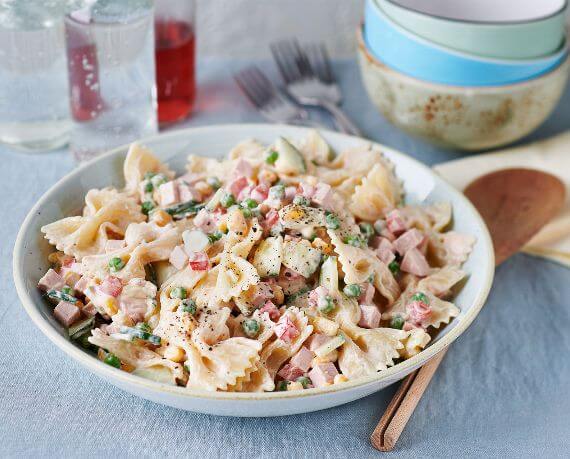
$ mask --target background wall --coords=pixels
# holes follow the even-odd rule
[[[355,45],[355,29],[362,18],[363,0],[198,0],[197,25],[199,53],[203,56],[248,58],[269,56],[268,44],[280,38],[296,36],[305,41],[324,41],[330,53],[337,57],[351,56]]]

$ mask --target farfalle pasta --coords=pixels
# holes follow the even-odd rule
[[[77,344],[95,352],[106,364],[161,383],[208,391],[255,392],[301,390],[332,385],[381,372],[425,349],[435,332],[461,313],[451,298],[467,275],[461,268],[476,241],[473,237],[448,230],[453,212],[448,203],[413,206],[404,204],[403,188],[392,165],[379,148],[366,143],[337,154],[316,130],[303,139],[278,138],[270,146],[248,139],[233,147],[226,160],[189,156],[186,171],[179,177],[141,144],[132,144],[124,163],[124,189],[106,188],[88,191],[82,213],[44,226],[41,231],[56,250],[49,257],[52,266],[38,284],[54,307],[54,314]]]

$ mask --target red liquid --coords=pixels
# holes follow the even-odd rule
[[[166,21],[156,20],[155,25],[155,42],[156,80],[158,96],[158,118],[160,123],[168,123],[177,121],[186,117],[192,109],[195,97],[195,36],[192,27],[188,24],[176,21]]]

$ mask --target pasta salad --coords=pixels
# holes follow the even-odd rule
[[[394,172],[394,167],[377,146],[367,143],[337,154],[316,130],[303,139],[277,138],[269,147],[251,139],[235,145],[225,160],[189,155],[185,173],[179,177],[140,143],[131,144],[124,163],[125,187],[88,190],[82,213],[46,225],[40,230],[56,249],[49,257],[52,266],[37,285],[54,306],[53,314],[77,344],[96,353],[103,362],[139,376],[164,383],[202,390],[248,392],[301,390],[330,385],[377,373],[422,351],[436,331],[461,312],[450,300],[452,288],[466,276],[461,269],[476,239],[447,229],[453,214],[448,202],[417,207],[403,204],[403,187]]]

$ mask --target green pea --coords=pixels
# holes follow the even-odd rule
[[[154,189],[154,185],[149,181],[148,181],[145,183],[144,190],[146,193],[151,193]]]
[[[287,391],[288,386],[290,383],[290,381],[284,380],[280,381],[276,384],[276,391]]]
[[[325,217],[325,223],[327,228],[334,230],[340,228],[340,220],[337,215],[336,215],[332,213],[327,213]]]
[[[61,291],[66,294],[71,295],[73,292],[72,288],[68,286],[63,286],[65,287],[62,287]]]
[[[362,291],[360,285],[356,284],[349,284],[344,287],[343,291],[346,296],[351,297],[358,297],[361,295]]]
[[[395,275],[397,275],[400,271],[400,266],[398,262],[396,261],[392,261],[388,266],[391,272]]]
[[[120,368],[121,366],[121,362],[119,358],[115,355],[111,353],[108,353],[105,357],[103,361],[107,364],[111,366],[116,368]]]
[[[155,208],[155,204],[151,201],[146,201],[141,204],[141,210],[144,215],[149,215],[150,212]]]
[[[246,207],[241,207],[240,209],[243,215],[246,219],[252,217],[253,213],[251,209]]]
[[[333,300],[331,296],[328,295],[326,296],[318,299],[318,310],[322,313],[327,314],[333,311],[335,305]]]
[[[191,299],[186,299],[184,300],[183,300],[181,305],[183,313],[184,312],[193,315],[195,314],[197,310],[197,306],[195,301]]]
[[[398,329],[400,330],[402,329],[405,322],[403,318],[402,317],[398,315],[399,316],[394,316],[390,321],[390,325],[389,323],[390,328]]]
[[[220,200],[220,204],[225,208],[228,208],[235,204],[236,202],[234,195],[230,193],[227,193],[222,196]]]
[[[278,152],[274,150],[270,150],[266,155],[265,160],[266,163],[271,165],[275,163],[277,160],[279,156],[279,154]]]
[[[363,222],[359,224],[360,231],[366,239],[369,239],[374,233],[374,228],[371,223]]]
[[[293,204],[303,206],[308,206],[310,205],[310,201],[306,197],[298,195],[296,196],[295,196],[293,200]]]
[[[243,201],[242,201],[241,205],[242,207],[246,207],[252,209],[258,206],[259,205],[257,201],[251,198],[248,198]]]
[[[170,292],[170,298],[186,299],[187,297],[187,290],[183,287],[174,287]]]
[[[258,334],[260,330],[260,326],[257,320],[253,319],[247,319],[243,321],[241,325],[244,332],[248,337],[253,338],[258,335]]]
[[[297,377],[296,382],[299,382],[303,387],[303,389],[311,388],[309,387],[312,385],[312,381],[308,377],[304,376],[302,376],[298,378]]]
[[[210,243],[212,244],[221,239],[223,235],[223,234],[221,231],[217,230],[213,232],[208,234],[207,236],[209,240]]]
[[[220,188],[221,187],[221,183],[219,179],[217,177],[213,176],[214,177],[209,177],[206,179],[206,183],[214,189],[216,190]]]
[[[421,292],[416,292],[412,297],[412,301],[419,301],[424,303],[427,305],[429,305],[430,301],[426,294],[425,294]]]
[[[111,272],[117,272],[124,268],[125,264],[125,262],[119,257],[114,257],[112,258],[111,258],[108,264]]]
[[[344,243],[350,245],[354,247],[361,247],[362,245],[362,240],[359,236],[355,236],[351,235],[346,237],[345,236]]]

